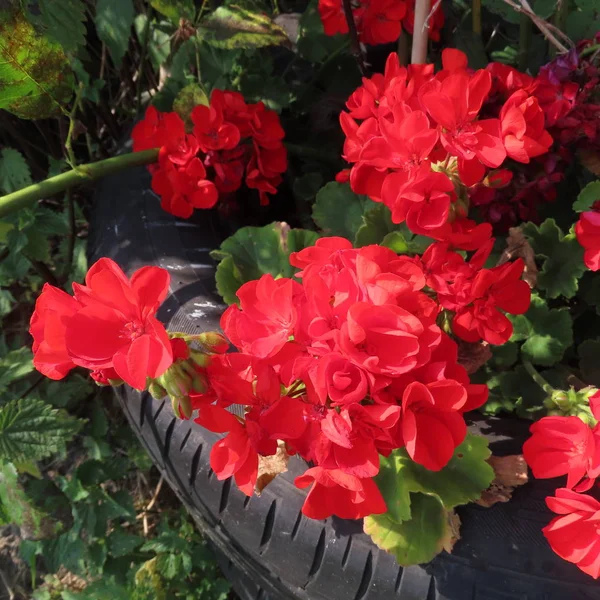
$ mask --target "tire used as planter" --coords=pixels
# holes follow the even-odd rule
[[[156,400],[123,385],[116,393],[130,423],[161,472],[221,556],[222,568],[243,600],[600,600],[600,585],[551,551],[540,529],[554,517],[543,501],[557,486],[556,481],[531,481],[514,492],[512,500],[486,509],[473,504],[457,509],[462,522],[461,536],[451,555],[443,552],[429,564],[400,568],[393,556],[377,548],[362,531],[362,522],[333,518],[322,521],[309,520],[300,513],[306,492],[295,487],[292,481],[305,468],[299,459],[291,459],[288,472],[275,478],[258,497],[247,498],[230,480],[219,481],[209,467],[210,449],[219,436],[173,414],[169,401]],[[107,255],[129,273],[145,264],[166,268],[171,276],[171,293],[157,314],[169,329],[193,333],[218,329],[224,305],[214,288],[215,263],[208,255],[222,241],[216,219],[210,212],[196,211],[193,218],[183,222],[162,211],[157,198],[150,190],[150,178],[142,167],[104,180],[98,186],[90,234],[90,262]],[[521,420],[493,418],[474,422],[472,427],[487,435],[494,455],[519,454],[529,425]]]

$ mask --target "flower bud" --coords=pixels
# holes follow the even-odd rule
[[[148,390],[151,396],[155,399],[162,399],[167,395],[167,391],[160,384],[153,380],[150,384]]]
[[[483,180],[483,184],[487,187],[498,189],[503,188],[509,185],[513,178],[513,174],[510,170],[506,169],[500,169],[489,172],[485,179]]]
[[[206,348],[209,352],[221,354],[226,352],[229,347],[229,343],[223,335],[216,332],[206,332],[193,336],[195,340]]]

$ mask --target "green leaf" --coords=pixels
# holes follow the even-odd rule
[[[590,210],[593,204],[600,199],[600,180],[588,183],[579,194],[573,205],[573,210],[579,213]]]
[[[548,298],[556,298],[560,296],[571,298],[576,294],[578,287],[578,280],[586,270],[583,260],[583,249],[577,241],[574,233],[564,234],[553,219],[546,219],[539,227],[531,223],[524,224],[522,229],[538,258],[542,260],[543,265],[538,274],[537,283],[538,288],[545,291]]]
[[[0,391],[7,388],[12,383],[26,376],[34,370],[31,351],[27,346],[8,353],[0,359]]]
[[[57,571],[62,567],[68,571],[78,574],[83,575],[85,570],[86,544],[77,533],[72,530],[57,537],[56,539],[44,541],[41,554],[49,572],[53,573]]]
[[[391,213],[388,207],[380,203],[365,211],[362,217],[363,223],[356,232],[354,243],[354,247],[361,247],[374,244],[379,244],[392,232],[396,233],[398,226],[393,223],[391,219]]]
[[[269,273],[274,277],[292,277],[296,270],[289,263],[290,253],[314,244],[319,235],[315,232],[304,230],[289,230],[286,235],[283,225],[276,223],[261,227],[243,227],[224,241],[219,249],[212,252],[211,256],[220,261],[216,273],[217,291],[229,305],[237,301],[236,292],[243,283],[260,278],[264,274]]]
[[[181,18],[193,21],[195,16],[195,8],[193,0],[150,0],[150,4],[155,10],[169,19],[176,25],[178,26]]]
[[[293,185],[293,194],[304,201],[310,201],[314,200],[319,190],[323,185],[323,175],[318,172],[311,172],[305,174],[300,177],[295,179]]]
[[[29,258],[39,261],[46,262],[50,261],[50,242],[48,238],[45,234],[34,227],[32,227],[27,229],[26,235],[27,237],[27,243],[22,252]]]
[[[581,371],[581,376],[585,383],[600,387],[600,339],[594,339],[592,340],[586,340],[580,344],[578,348],[579,362],[579,367]]]
[[[487,53],[481,35],[476,33],[468,26],[457,27],[454,37],[454,46],[465,53],[468,58],[468,65],[473,69],[481,69],[486,67],[488,63]]]
[[[328,36],[324,33],[323,26],[318,10],[318,0],[312,0],[301,16],[299,23],[299,35],[297,43],[297,49],[300,56],[309,61],[315,63],[320,63],[325,61],[332,56],[348,45],[348,36],[338,35]]]
[[[573,322],[568,307],[557,309],[549,309],[545,301],[537,295],[533,295],[530,307],[526,314],[513,317],[514,331],[512,341],[526,340],[520,349],[523,357],[537,365],[546,366],[552,366],[561,360],[565,352],[573,343]]]
[[[324,234],[330,236],[341,236],[353,241],[359,229],[363,224],[363,214],[376,205],[365,196],[357,195],[351,190],[349,185],[335,182],[328,182],[317,194],[312,213],[313,221],[322,229]]]
[[[135,12],[132,0],[97,0],[96,9],[96,20],[95,18],[96,29],[99,39],[106,44],[114,64],[118,68],[121,66],[122,60],[128,48],[131,28],[134,20]]]
[[[13,463],[0,463],[0,507],[7,522],[17,524],[22,530],[22,535],[31,538],[41,538],[51,536],[56,530],[56,523],[37,508],[28,497],[18,481],[18,475]]]
[[[202,40],[218,48],[234,49],[239,48],[256,48],[277,45],[289,45],[289,40],[284,30],[276,24],[266,14],[253,12],[237,5],[232,4],[227,6],[220,6],[207,18],[202,21],[199,31]]]
[[[15,302],[15,298],[12,295],[8,290],[0,289],[0,318],[8,314],[13,308]]]
[[[437,497],[420,493],[411,494],[412,519],[399,523],[389,518],[388,514],[378,515],[372,515],[364,519],[364,530],[378,547],[392,554],[401,566],[405,566],[429,562],[450,542],[452,535],[448,520],[449,516],[448,512]]]
[[[173,579],[179,575],[182,568],[182,560],[180,554],[165,553],[167,554],[161,554],[157,556],[157,567],[159,571],[165,578],[169,580]]]
[[[494,478],[494,471],[486,461],[491,455],[486,439],[469,433],[463,443],[457,447],[452,458],[446,466],[439,471],[430,471],[412,460],[404,448],[393,451],[388,458],[382,457],[380,461],[380,472],[375,479],[388,507],[388,517],[395,521],[404,521],[412,517],[411,494],[417,492],[436,495],[445,508],[449,509],[478,499]]]
[[[0,408],[0,458],[13,461],[39,460],[63,449],[65,445],[81,428],[82,422],[63,411],[55,409],[43,401],[30,398],[14,399]]]
[[[501,17],[506,21],[513,24],[519,24],[520,14],[502,0],[483,0],[483,5],[491,12]]]
[[[24,157],[20,152],[12,148],[5,147],[0,152],[0,191],[6,194],[10,193],[25,187],[33,183],[29,167]]]
[[[38,119],[50,117],[60,112],[60,105],[66,103],[73,94],[73,76],[66,55],[59,44],[38,33],[19,11],[5,9],[0,12],[0,107],[24,119]]]
[[[125,556],[131,553],[145,542],[143,537],[137,535],[128,533],[120,528],[116,528],[107,538],[108,549],[111,555],[117,558]]]
[[[193,124],[191,120],[191,113],[194,108],[199,105],[209,106],[209,100],[207,95],[203,88],[198,83],[191,83],[180,90],[173,103],[173,111],[177,113],[184,121],[188,130],[193,129]]]
[[[153,22],[149,23],[147,16],[141,13],[134,18],[134,27],[138,40],[141,44],[145,43],[147,33],[146,32],[147,28],[150,27],[148,42],[148,53],[153,67],[156,71],[166,62],[170,54],[170,35],[158,28]]]
[[[29,1],[29,19],[42,33],[62,46],[65,51],[70,54],[76,54],[79,48],[85,45],[86,27],[85,28],[86,15],[84,0],[36,0],[36,3]],[[32,9],[37,8],[35,15]]]
[[[594,9],[586,10],[576,10],[569,13],[566,22],[566,30],[565,32],[573,41],[577,42],[584,39],[593,37],[597,31],[597,24],[598,6],[596,5]]]

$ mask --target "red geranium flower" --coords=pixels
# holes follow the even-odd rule
[[[578,223],[575,226],[575,232],[579,243],[585,250],[584,257],[584,261],[587,267],[592,271],[596,271],[600,270],[600,212],[596,211],[589,211],[580,214]]]
[[[525,443],[523,447],[523,454],[535,477],[544,479],[567,475],[567,487],[574,488],[586,475],[590,480],[590,484],[600,473],[600,443],[597,443],[592,431],[582,420],[574,416],[551,416],[543,418],[531,426],[530,430],[532,435]]]
[[[545,119],[544,114],[535,98],[530,96],[523,90],[518,90],[510,96],[502,108],[500,116],[503,140],[508,156],[521,163],[529,163],[530,158],[546,153],[552,144],[552,138],[544,128]]]
[[[240,130],[234,125],[225,121],[223,114],[223,101],[221,96],[213,92],[211,96],[211,101],[210,106],[198,105],[192,110],[191,117],[194,124],[193,132],[197,139],[200,147],[205,152],[212,150],[232,149],[236,147],[240,141]]]
[[[452,457],[455,448],[463,442],[467,431],[461,411],[467,400],[467,393],[464,387],[454,380],[442,380],[427,385],[417,382],[408,385],[402,397],[402,435],[407,452],[414,461],[433,471],[438,471],[444,467]]]
[[[318,519],[324,519],[334,515],[346,519],[359,519],[374,514],[383,514],[388,510],[379,490],[373,479],[369,478],[362,479],[345,473],[341,470],[327,470],[320,467],[314,467],[309,469],[302,475],[296,478],[295,485],[301,489],[313,485],[307,496],[302,509],[302,513],[309,518]]]
[[[401,22],[406,13],[406,6],[404,2],[400,0],[368,0],[364,5],[364,10],[361,14],[359,29],[362,41],[367,44],[380,44],[392,42],[397,40],[402,30]]]
[[[555,496],[546,498],[546,503],[550,509],[559,516],[555,518],[542,530],[553,551],[566,561],[576,564],[579,569],[596,579],[600,576],[600,502],[589,495],[577,493],[567,488],[556,489]]]
[[[332,36],[338,34],[345,34],[349,31],[347,22],[342,8],[342,4],[341,0],[319,0],[318,5],[318,9],[323,26],[325,35]]]
[[[169,278],[167,271],[156,267],[144,267],[135,272],[130,281],[114,261],[103,257],[92,266],[86,276],[86,285],[73,284],[75,299],[51,286],[46,286],[39,297],[31,322],[31,332],[34,339],[34,363],[44,374],[57,379],[63,377],[72,367],[67,361],[66,356],[75,364],[94,371],[113,369],[120,378],[136,389],[145,389],[147,378],[159,377],[173,362],[172,348],[163,325],[155,317],[156,311],[168,292]]]

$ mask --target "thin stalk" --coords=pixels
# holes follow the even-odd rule
[[[532,37],[532,22],[528,15],[524,13],[520,13],[518,63],[518,69],[524,72],[527,68]]]
[[[29,186],[0,198],[0,218],[42,199],[55,195],[81,183],[89,182],[131,167],[146,165],[157,161],[159,148],[121,155],[79,166],[75,169],[55,176]]]
[[[481,0],[472,0],[472,27],[473,33],[480,36],[482,32],[481,9]]]
[[[142,82],[148,49],[150,34],[150,17],[151,7],[148,7],[146,27],[144,33],[142,42],[140,62],[138,79],[136,83],[136,112],[139,114],[141,108],[141,104]]]
[[[415,5],[415,10],[413,36],[411,59],[411,64],[425,64],[427,58],[428,36],[428,29],[427,20],[430,9],[430,0],[416,0]]]
[[[555,390],[545,378],[538,372],[530,361],[523,360],[523,365],[528,373],[539,387],[545,392],[550,396]]]
[[[349,30],[351,45],[351,51],[356,60],[362,76],[367,77],[369,74],[366,65],[364,56],[361,48],[355,21],[352,11],[351,0],[342,0],[343,9],[345,17]]]
[[[580,52],[580,58],[583,58],[599,50],[600,50],[600,44],[597,44],[589,46]]]
[[[556,6],[556,10],[553,19],[553,23],[558,30],[564,32],[566,28],[566,23],[568,15],[568,0],[558,0]],[[555,46],[551,46],[550,51],[551,58],[557,55],[557,50]]]
[[[67,160],[72,169],[76,169],[77,161],[72,146],[73,137],[76,124],[76,116],[79,105],[81,101],[84,88],[83,84],[80,82],[77,89],[75,99],[71,110],[68,115],[69,121],[69,125],[67,135],[65,142],[65,148],[67,155]]]

